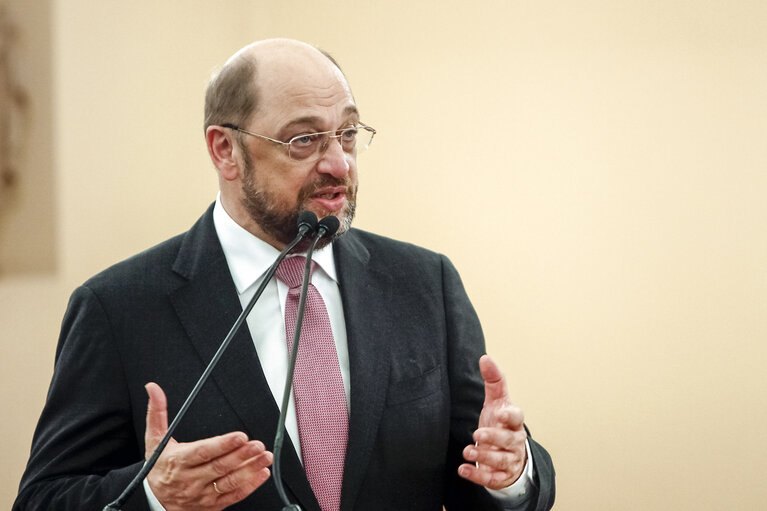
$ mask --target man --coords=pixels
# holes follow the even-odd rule
[[[345,77],[332,59],[305,43],[282,39],[257,42],[237,52],[210,83],[206,96],[205,133],[209,154],[218,172],[220,193],[216,202],[188,232],[104,271],[74,291],[62,327],[53,378],[14,509],[99,509],[119,495],[158,444],[183,401],[275,257],[294,238],[299,211],[338,216],[341,226],[332,243],[314,254],[312,285],[319,296],[330,356],[315,376],[298,380],[287,414],[288,441],[282,455],[282,480],[289,498],[305,510],[360,509],[550,509],[554,499],[554,473],[549,455],[527,435],[521,410],[511,404],[500,371],[484,352],[481,328],[456,272],[445,256],[350,228],[357,193],[357,151],[375,131],[364,125]],[[269,282],[265,291],[156,464],[124,509],[282,509],[269,467],[274,457],[266,448],[274,438],[287,368],[291,291],[282,276]],[[316,402],[334,387],[336,403],[317,410]],[[302,358],[300,347],[298,367],[322,358],[318,352]],[[332,415],[326,430],[315,427]],[[310,348],[321,335],[307,337]]]

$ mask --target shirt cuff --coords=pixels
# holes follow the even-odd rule
[[[526,462],[524,470],[518,479],[511,485],[500,490],[486,489],[493,497],[504,501],[504,504],[513,505],[526,501],[529,497],[534,486],[533,479],[533,460],[528,439],[525,443],[526,449]]]
[[[153,493],[145,477],[143,481],[143,485],[150,511],[166,511],[165,509]]]

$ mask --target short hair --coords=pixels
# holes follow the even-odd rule
[[[246,53],[236,57],[225,65],[218,73],[214,75],[208,85],[205,96],[204,125],[205,130],[212,125],[218,125],[229,123],[241,126],[245,125],[256,108],[257,100],[257,89],[255,80],[257,68],[255,58]]]

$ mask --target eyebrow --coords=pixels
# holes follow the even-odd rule
[[[292,120],[285,124],[279,131],[280,134],[282,134],[288,129],[296,125],[305,124],[316,124],[321,123],[324,119],[318,116],[304,116]],[[343,114],[346,116],[359,115],[358,108],[354,105],[349,105],[344,109]]]

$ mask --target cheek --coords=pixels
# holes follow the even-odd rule
[[[301,177],[292,175],[288,172],[278,169],[273,172],[260,172],[256,169],[254,183],[257,190],[270,197],[273,203],[287,207],[294,207],[296,203],[299,192],[305,184],[305,180]]]
[[[281,180],[276,180],[275,187],[276,195],[281,203],[288,207],[294,207],[299,199],[299,196],[308,183],[303,180],[285,178]]]
[[[261,190],[266,191],[272,195],[282,197],[287,196],[290,190],[294,191],[298,189],[302,186],[305,176],[296,172],[294,168],[285,165],[281,160],[274,158],[269,155],[253,155],[253,167],[254,177],[253,182]]]
[[[349,165],[349,170],[348,175],[353,185],[356,186],[358,183],[358,171],[357,164],[354,158],[350,158],[348,161]]]

